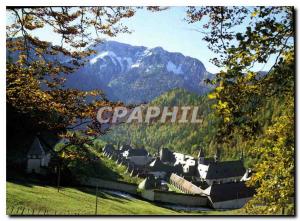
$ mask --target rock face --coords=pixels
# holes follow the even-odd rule
[[[133,46],[113,41],[107,41],[92,48],[98,52],[89,58],[89,62],[76,73],[69,75],[66,83],[68,87],[86,90],[95,89],[103,89],[109,99],[116,100],[120,100],[127,103],[137,104],[150,101],[165,92],[175,88],[183,88],[189,91],[201,94],[208,92],[211,88],[203,82],[204,80],[213,78],[213,74],[207,72],[202,62],[194,58],[182,55],[181,53],[173,53],[166,51],[161,47],[149,48],[138,46]]]

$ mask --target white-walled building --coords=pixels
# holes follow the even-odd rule
[[[122,156],[129,161],[138,166],[144,166],[150,163],[154,158],[151,156],[150,155],[145,148],[132,148],[127,150],[122,153]]]
[[[43,145],[38,137],[35,137],[35,138],[27,154],[27,173],[34,173],[41,174],[45,174],[45,168],[47,168],[51,158],[51,154],[44,145]]]
[[[220,183],[239,182],[246,172],[246,170],[243,164],[243,160],[227,161],[219,161],[220,159],[220,152],[216,153],[215,157],[213,158],[205,158],[205,156],[203,150],[201,149],[198,156],[199,156],[198,163],[198,170],[201,182],[202,181],[206,181],[208,185],[211,185],[215,183]]]
[[[203,191],[208,197],[212,207],[215,209],[235,209],[242,208],[252,197],[254,193],[254,189],[247,187],[244,182],[236,182],[231,183],[213,184]]]

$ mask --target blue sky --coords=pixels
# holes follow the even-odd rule
[[[130,18],[124,19],[122,23],[127,26],[130,30],[134,31],[130,34],[120,34],[116,37],[111,38],[106,37],[107,40],[113,40],[138,46],[144,46],[152,48],[159,46],[163,47],[165,50],[173,52],[179,52],[187,56],[190,56],[198,59],[203,62],[207,70],[212,73],[216,73],[220,70],[216,66],[209,62],[211,58],[215,57],[214,53],[208,49],[206,42],[201,39],[205,36],[196,30],[203,25],[200,23],[188,24],[184,19],[186,14],[185,13],[186,7],[172,7],[167,10],[157,12],[153,12],[145,10],[138,10],[134,16]],[[40,30],[35,33],[41,40],[46,40],[51,42],[54,44],[60,44],[60,39],[51,29],[47,29]],[[254,67],[254,71],[260,71],[262,70],[267,71],[272,65],[272,61],[275,60],[273,56],[266,65],[257,65]]]
[[[207,47],[206,41],[202,41],[203,35],[195,30],[200,24],[189,24],[184,20],[185,14],[185,7],[173,7],[167,10],[153,13],[153,12],[142,10],[137,11],[136,15],[129,19],[123,21],[129,28],[134,30],[134,32],[130,34],[122,34],[112,39],[114,39],[118,41],[135,45],[139,45],[153,48],[154,47],[160,46],[169,51],[174,52],[179,52],[185,55],[197,58],[203,62],[208,71],[213,72],[213,73],[218,71],[217,67],[210,63],[209,59],[214,57],[214,55]]]
[[[193,24],[189,24],[184,19],[186,15],[186,7],[171,7],[167,10],[154,13],[146,10],[138,10],[134,16],[122,22],[135,32],[128,34],[121,34],[111,40],[118,41],[134,45],[150,47],[151,48],[159,46],[163,47],[165,50],[173,52],[179,52],[185,55],[199,59],[205,66],[207,70],[212,73],[216,73],[221,70],[209,61],[216,56],[207,46],[207,42],[203,40],[204,34],[198,31],[203,25],[202,21]],[[253,67],[253,71],[268,71],[275,61],[275,56],[271,56],[267,64],[257,64]],[[237,27],[241,29],[244,27]]]

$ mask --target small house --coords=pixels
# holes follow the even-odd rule
[[[38,137],[35,137],[33,142],[27,154],[27,173],[31,173],[44,174],[46,173],[46,168],[47,168],[51,158],[51,152],[47,148],[41,141]]]
[[[236,209],[241,208],[253,197],[254,193],[254,189],[246,186],[244,182],[234,182],[230,183],[214,184],[204,190],[204,193],[207,194],[211,205],[214,209]]]
[[[243,160],[225,161],[220,161],[220,153],[218,150],[213,160],[210,158],[205,158],[203,150],[201,149],[198,156],[198,171],[200,178],[201,181],[206,181],[210,186],[214,183],[222,183],[235,182],[239,182],[246,172],[246,170],[243,164]]]
[[[206,181],[210,186],[214,183],[222,183],[235,182],[239,182],[244,175],[246,171],[242,161],[240,160],[236,160],[238,161],[229,161],[217,162],[213,162],[207,165],[206,165],[205,169],[202,165],[199,165],[199,170],[200,178]]]
[[[126,150],[122,153],[122,157],[123,157],[127,160],[138,166],[145,166],[150,163],[153,159],[150,155],[145,148],[133,148]]]
[[[183,173],[183,169],[181,164],[180,164],[173,166],[170,165],[162,162],[158,156],[154,161],[149,164],[149,173],[154,175],[155,177],[164,178],[168,177],[173,173],[180,175]]]
[[[161,182],[160,180],[155,178],[154,176],[150,174],[151,175],[149,175],[139,184],[138,188],[143,190],[154,189],[161,189]]]

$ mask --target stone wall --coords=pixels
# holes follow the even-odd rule
[[[137,194],[137,185],[135,184],[131,184],[126,182],[116,181],[105,180],[97,178],[92,178],[88,177],[90,178],[83,178],[80,182],[82,185],[95,187],[98,186],[99,188],[115,190],[125,192],[132,194]]]
[[[167,192],[155,190],[143,190],[140,194],[142,198],[155,202],[175,204],[179,205],[188,206],[208,206],[208,198],[204,196],[197,194],[184,194],[172,192]],[[82,185],[94,187],[98,186],[100,188],[113,190],[126,192],[132,194],[137,195],[137,185],[119,181],[115,181],[105,180],[97,178],[92,178],[88,177],[90,178],[85,178],[80,181]]]
[[[251,198],[252,197],[247,197],[249,198],[243,198],[231,200],[224,201],[218,202],[211,202],[210,200],[210,205],[215,209],[238,209],[243,207]]]

